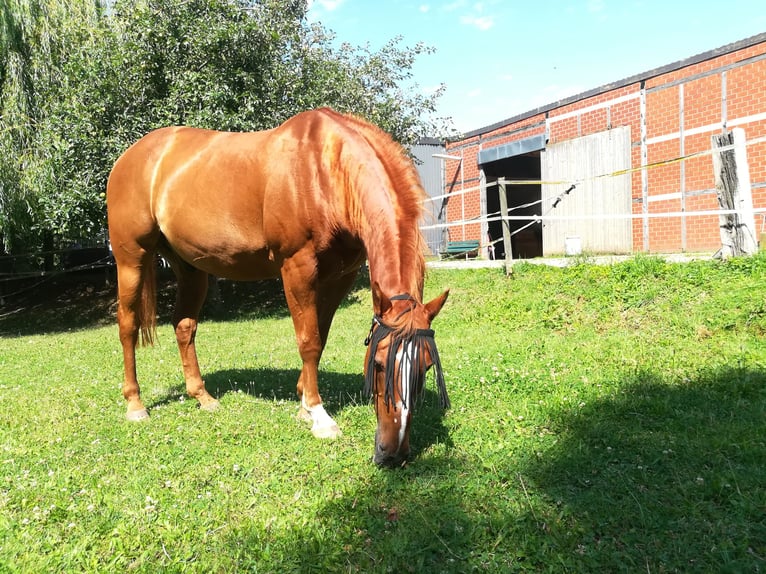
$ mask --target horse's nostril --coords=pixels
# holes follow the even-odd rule
[[[380,454],[386,454],[387,452],[387,450],[384,444],[382,443],[378,443],[376,449],[377,447],[377,452]]]

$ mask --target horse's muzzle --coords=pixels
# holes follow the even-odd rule
[[[407,461],[408,453],[399,451],[390,454],[386,449],[382,443],[376,443],[375,451],[372,458],[374,463],[380,467],[385,467],[392,468],[404,466]]]

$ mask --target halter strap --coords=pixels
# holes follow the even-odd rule
[[[381,326],[388,332],[393,332],[395,329],[383,322],[379,315],[374,315],[372,321],[369,333],[364,340],[364,345],[369,346],[376,326]],[[427,337],[433,338],[436,332],[432,329],[417,329],[412,333],[416,336]]]
[[[382,325],[380,318],[376,315],[374,315],[372,321],[369,333],[368,334],[364,341],[364,346],[369,346],[371,341],[376,324],[378,325]]]
[[[414,309],[417,303],[416,299],[407,293],[402,293],[394,296],[389,299],[391,301],[399,301],[397,300],[409,301],[413,303],[412,306],[400,312],[395,319],[396,320],[400,319],[404,315]]]
[[[384,327],[389,331],[393,331],[394,329],[382,321],[382,317],[378,315],[374,315],[372,321],[369,333],[368,334],[364,341],[364,346],[369,346],[376,324]],[[400,293],[402,294],[395,295],[389,298],[390,301],[394,301],[407,300],[415,302],[417,300],[408,293]],[[414,307],[411,307],[403,311],[396,317],[396,321],[406,313],[411,311]],[[424,334],[419,331],[418,334]]]
[[[397,300],[414,300],[414,297],[407,293],[403,293],[391,297],[388,299],[392,301]]]

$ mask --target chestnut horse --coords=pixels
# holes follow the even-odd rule
[[[161,254],[170,264],[177,278],[177,296],[172,322],[180,352],[187,392],[206,410],[216,409],[219,403],[205,390],[194,345],[199,314],[206,295],[208,274],[235,280],[254,280],[281,276],[303,366],[297,384],[300,417],[313,423],[312,433],[319,438],[338,437],[339,428],[323,407],[317,384],[319,363],[336,309],[351,287],[365,258],[369,260],[374,316],[364,368],[366,389],[372,394],[378,421],[373,458],[377,464],[396,465],[408,456],[413,400],[421,391],[426,372],[433,364],[444,407],[449,406],[430,324],[447,299],[448,290],[425,305],[422,301],[424,278],[424,242],[418,226],[425,195],[413,165],[399,145],[380,129],[354,117],[323,109],[301,113],[275,129],[250,133],[227,133],[184,127],[164,128],[151,132],[128,149],[115,163],[106,188],[110,240],[117,266],[119,300],[117,314],[124,361],[124,393],[129,421],[148,418],[136,377],[135,349],[140,335],[143,344],[152,344],[156,322],[156,253]]]

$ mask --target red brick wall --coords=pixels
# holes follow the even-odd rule
[[[549,144],[622,126],[630,126],[632,142],[632,202],[634,214],[653,214],[715,210],[718,206],[710,153],[680,161],[671,161],[682,156],[710,150],[712,136],[724,128],[743,127],[748,142],[766,135],[766,41],[644,79],[646,142],[641,142],[641,81],[596,94],[469,138],[447,143],[447,154],[463,156],[462,172],[458,161],[447,161],[447,192],[478,188],[448,202],[448,223],[481,216],[480,167],[476,158],[480,150],[547,132]],[[633,251],[669,252],[686,251],[715,251],[720,245],[718,216],[682,216],[633,219]],[[755,209],[766,208],[766,142],[746,147]],[[450,228],[451,239],[479,239],[481,227],[477,222]],[[643,178],[640,170],[642,150],[646,151],[648,167]],[[760,230],[762,215],[756,215],[756,226]],[[452,185],[449,175],[458,174]],[[648,237],[644,235],[645,224],[648,228]]]

